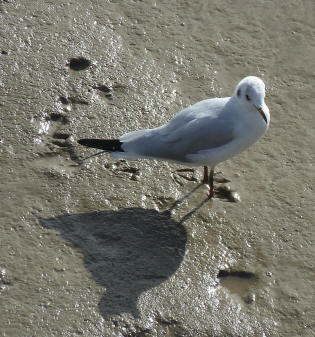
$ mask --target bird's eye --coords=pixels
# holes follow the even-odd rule
[[[251,100],[248,94],[245,95],[247,96],[245,96],[248,102],[249,101]]]

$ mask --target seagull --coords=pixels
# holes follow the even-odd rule
[[[270,119],[269,109],[264,101],[265,95],[265,84],[259,77],[249,76],[242,79],[238,84],[231,97],[206,99],[196,103],[180,111],[164,125],[151,129],[138,130],[127,133],[116,139],[93,139],[87,138],[79,139],[78,143],[88,147],[100,149],[111,154],[114,158],[141,158],[170,161],[191,166],[203,166],[203,183],[209,184],[209,198],[214,197],[214,172],[216,165],[245,150],[262,137],[269,127]],[[210,166],[210,174],[207,167]]]

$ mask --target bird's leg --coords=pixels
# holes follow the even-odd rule
[[[202,183],[207,184],[209,182],[208,171],[208,167],[206,166],[204,166],[204,177],[202,181]]]
[[[214,194],[214,178],[213,180],[214,174],[214,168],[211,168],[209,178],[209,183],[210,187],[209,194],[209,198],[212,198]]]

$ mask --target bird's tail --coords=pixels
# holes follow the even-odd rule
[[[82,145],[89,147],[111,152],[123,152],[125,151],[121,147],[123,143],[120,140],[116,139],[79,139],[78,142],[81,146]]]

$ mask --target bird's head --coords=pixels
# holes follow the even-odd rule
[[[269,112],[267,107],[264,102],[265,94],[265,85],[263,81],[259,78],[254,76],[248,76],[241,80],[237,86],[233,95],[239,102],[243,106],[250,111],[258,111],[265,122],[268,124],[269,116]]]

